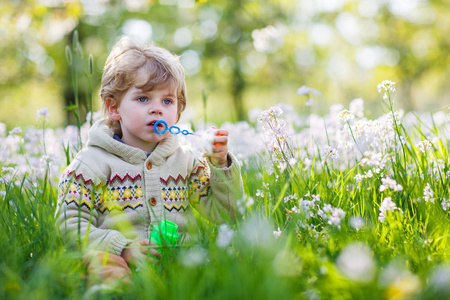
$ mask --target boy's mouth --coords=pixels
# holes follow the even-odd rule
[[[154,127],[155,123],[159,121],[160,120],[153,120],[155,121],[150,121],[152,122],[148,123],[148,126],[153,127]],[[157,128],[163,128],[165,127],[164,123],[160,122],[159,124],[158,122]]]

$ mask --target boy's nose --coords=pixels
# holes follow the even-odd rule
[[[158,107],[152,107],[151,109],[150,107],[149,113],[150,115],[154,115],[154,114],[158,115],[162,115],[162,110]]]

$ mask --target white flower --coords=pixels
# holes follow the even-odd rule
[[[245,213],[246,209],[253,205],[254,203],[254,199],[251,197],[245,194],[244,194],[242,198],[237,201],[237,204],[239,211],[241,214],[242,215]]]
[[[48,121],[49,111],[48,113],[48,108],[46,107],[38,110],[37,109],[37,114],[36,121],[42,120],[45,121],[43,122]]]
[[[382,192],[388,189],[388,188],[395,191],[402,191],[403,189],[403,187],[395,181],[395,180],[388,177],[381,179],[382,183],[382,185],[380,185],[380,192]]]
[[[12,173],[16,170],[14,168],[10,167],[2,167],[2,172],[7,173]]]
[[[358,174],[354,176],[354,178],[356,182],[357,183],[361,182],[364,177],[360,174]]]
[[[273,234],[276,239],[277,239],[281,236],[282,230],[281,232],[280,228],[279,226],[277,231],[273,231]]]
[[[384,80],[384,81],[377,85],[377,89],[379,93],[384,92],[384,98],[387,99],[387,94],[390,92],[396,91],[394,86],[395,84],[396,83],[389,80]]]
[[[444,211],[448,211],[447,210],[450,206],[450,199],[444,199],[441,204]]]
[[[342,250],[337,259],[336,264],[341,273],[350,279],[359,282],[368,282],[372,280],[375,274],[375,264],[372,253],[371,249],[367,245],[360,243],[354,243],[347,246]]]
[[[189,267],[193,267],[204,264],[206,260],[207,256],[207,250],[198,246],[197,246],[188,250],[181,252],[179,258],[182,265]]]
[[[373,174],[371,170],[369,170],[366,172],[365,173],[364,177],[367,178],[372,178],[373,176]]]
[[[22,133],[22,129],[20,127],[16,127],[12,129],[9,133],[9,135],[20,135]]]
[[[294,195],[290,195],[283,198],[285,204],[286,203],[289,201],[298,199],[297,198],[297,194],[292,194]]]
[[[0,196],[4,196],[2,197],[6,196],[6,191],[0,191]]]
[[[340,224],[343,218],[345,217],[346,213],[345,211],[340,208],[333,208],[332,211],[331,215],[328,218],[328,224],[338,226],[336,227],[340,227]]]
[[[338,117],[339,121],[341,124],[345,124],[350,120],[354,118],[354,115],[349,111],[345,109],[342,111],[341,111]]]
[[[365,226],[365,222],[363,218],[360,216],[352,216],[350,219],[350,226],[354,229],[358,231]]]
[[[424,140],[420,142],[415,146],[423,153],[425,153],[427,151],[432,151],[433,149],[433,147],[431,143],[427,140]]]
[[[385,198],[384,198],[381,205],[379,209],[382,213],[386,213],[388,211],[392,211],[396,209],[397,209],[396,204],[393,202],[391,197],[387,197]]]
[[[326,158],[323,160],[328,160],[330,158],[338,158],[339,156],[336,149],[331,147],[328,145],[326,145],[324,150],[323,151],[323,156]]]
[[[351,113],[360,118],[362,118],[364,115],[364,102],[362,98],[357,98],[353,100],[352,100],[349,105],[349,109]]]
[[[257,189],[257,191],[256,196],[260,197],[264,197],[264,192],[261,190]]]
[[[223,224],[219,226],[218,231],[216,243],[220,248],[224,248],[228,246],[231,242],[234,235],[234,231],[226,224]]]
[[[434,203],[434,197],[433,199],[434,193],[434,192],[431,188],[431,187],[428,182],[425,187],[424,190],[424,195],[423,200],[425,200],[425,202],[429,202]]]
[[[248,207],[249,207],[253,205],[254,203],[254,199],[252,197],[248,197],[246,203],[245,203],[247,208]]]
[[[321,92],[320,92],[313,88],[303,85],[297,89],[297,95],[301,96],[304,95],[309,95],[310,93],[313,94],[317,95],[321,95]]]
[[[381,152],[377,152],[368,151],[364,152],[364,157],[361,162],[364,165],[373,166],[377,166],[383,168],[384,168],[387,160],[387,156],[383,157]]]

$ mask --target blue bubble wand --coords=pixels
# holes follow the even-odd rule
[[[160,120],[156,122],[155,121],[154,128],[155,132],[161,135],[166,133],[168,131],[173,134],[175,134],[175,135],[180,133],[184,135],[195,135],[194,133],[190,132],[187,130],[181,130],[179,127],[175,126],[171,126],[169,129],[167,122],[164,121],[164,120]],[[163,124],[164,126],[164,130],[160,130],[157,128],[159,124]]]
[[[202,136],[197,134],[187,131],[189,130],[182,130],[178,127],[177,126],[173,126],[169,127],[166,121],[162,120],[158,120],[160,121],[156,121],[154,125],[154,129],[156,133],[161,135],[166,133],[168,131],[173,134],[176,135],[180,133],[184,135],[189,135]],[[210,132],[206,140],[213,141],[216,135]],[[209,155],[213,154],[211,147],[206,147],[206,150]],[[164,129],[159,131],[158,127],[159,123],[164,125]],[[211,130],[216,131],[215,127],[211,127]],[[221,134],[217,134],[217,136],[224,136]],[[213,145],[218,145],[221,143],[216,143]]]

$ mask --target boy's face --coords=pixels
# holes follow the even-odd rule
[[[175,125],[177,118],[177,99],[176,92],[170,85],[162,88],[157,87],[153,90],[145,92],[135,87],[146,82],[147,76],[139,76],[135,86],[132,86],[124,95],[119,106],[108,110],[112,119],[119,121],[122,131],[122,141],[128,145],[139,148],[149,153],[154,150],[158,142],[162,140],[171,133],[168,131],[162,135],[155,132],[154,127],[154,123],[159,120],[163,120],[168,123],[168,127]],[[159,128],[160,132],[164,130],[164,124]]]

